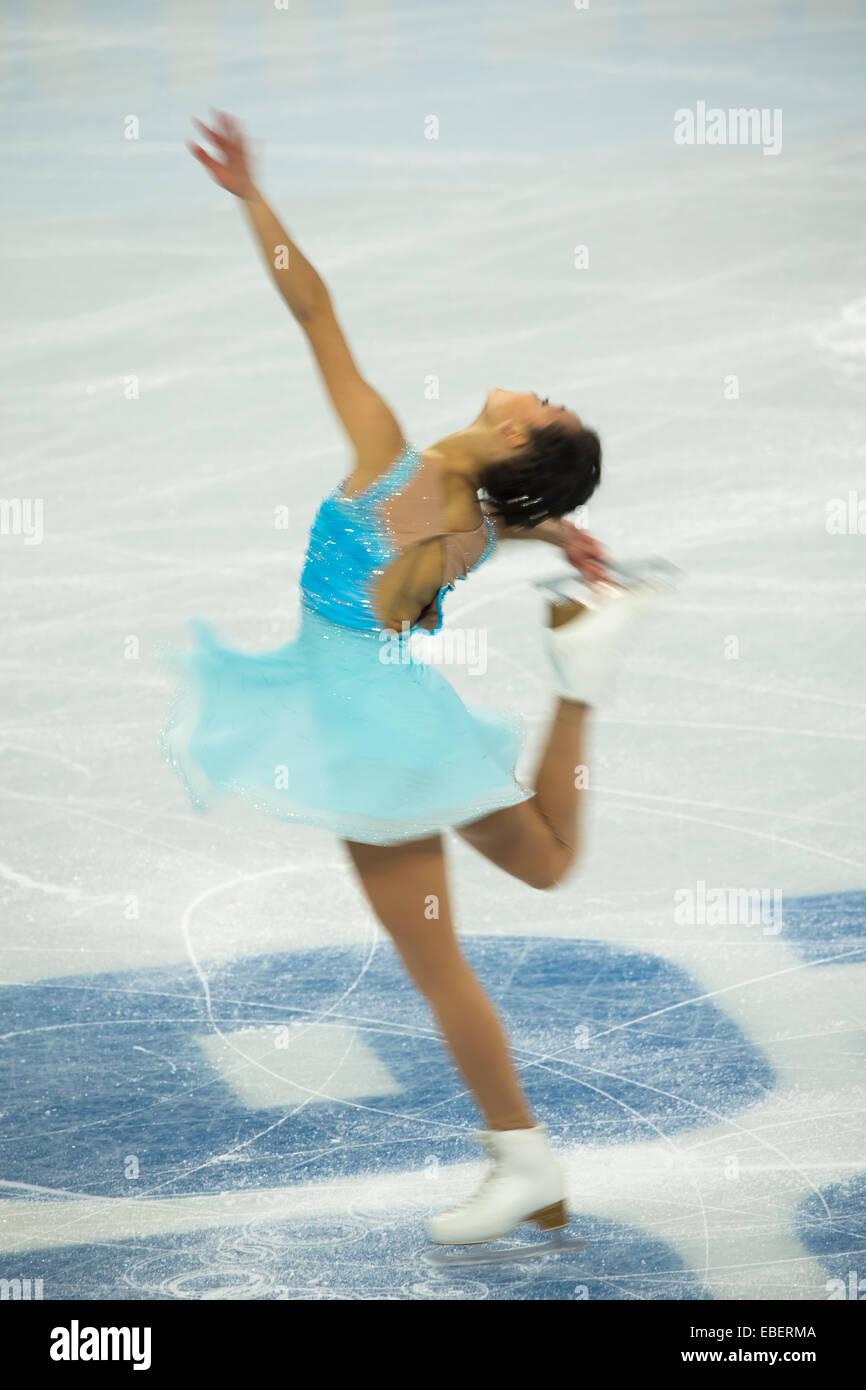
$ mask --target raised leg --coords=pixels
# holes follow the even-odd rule
[[[499,867],[533,887],[548,889],[559,884],[573,865],[579,852],[579,819],[587,783],[584,750],[587,711],[604,697],[623,635],[653,600],[648,586],[630,591],[610,584],[594,596],[591,609],[582,599],[558,601],[550,606],[548,644],[559,683],[559,699],[536,776],[534,799],[492,814],[459,829],[460,836]]]
[[[459,828],[457,834],[499,867],[534,888],[549,889],[559,884],[574,864],[579,852],[580,814],[586,791],[585,736],[589,706],[559,699],[535,778],[535,798],[495,813]]]
[[[498,1012],[460,950],[452,918],[442,837],[437,836],[394,847],[345,842],[366,896],[377,917],[389,933],[412,980],[429,1003],[456,1064],[479,1104],[488,1129],[509,1130],[533,1127],[538,1123],[533,1117],[511,1059],[507,1037]]]

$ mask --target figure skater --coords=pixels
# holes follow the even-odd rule
[[[388,405],[360,373],[341,330],[327,287],[287,233],[255,185],[245,139],[232,117],[215,112],[213,127],[195,123],[217,152],[187,146],[221,186],[241,200],[275,285],[304,332],[330,399],[355,452],[353,470],[325,499],[313,521],[301,579],[301,624],[296,639],[277,650],[248,655],[224,646],[204,622],[193,620],[199,646],[179,659],[188,679],[179,688],[163,733],[163,749],[197,805],[208,806],[215,792],[237,794],[272,816],[335,831],[343,840],[369,904],[395,944],[406,970],[427,1002],[488,1127],[477,1134],[493,1163],[480,1187],[467,1202],[427,1222],[428,1235],[439,1245],[494,1241],[527,1220],[551,1232],[568,1224],[563,1166],[523,1092],[499,1013],[461,952],[454,927],[442,835],[450,829],[505,872],[542,891],[560,884],[578,856],[582,793],[573,772],[584,764],[587,715],[604,693],[622,635],[652,598],[652,584],[620,584],[601,545],[563,518],[591,497],[600,479],[600,439],[573,411],[534,394],[492,389],[473,422],[420,451],[411,445]],[[405,653],[412,633],[439,631],[443,596],[509,537],[546,540],[564,553],[580,592],[554,582],[547,635],[559,696],[531,791],[514,776],[521,720],[465,705],[441,673]],[[432,894],[438,902],[438,917],[427,916]],[[385,659],[395,642],[401,658]]]

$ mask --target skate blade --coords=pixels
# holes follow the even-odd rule
[[[521,1263],[528,1259],[550,1256],[585,1249],[589,1245],[588,1241],[556,1232],[551,1239],[546,1241],[497,1247],[490,1242],[478,1242],[471,1248],[464,1246],[448,1249],[437,1245],[422,1251],[422,1257],[427,1263],[440,1267],[466,1266],[499,1263]]]
[[[662,594],[671,594],[678,585],[682,572],[679,568],[661,557],[647,557],[631,561],[614,562],[607,566],[605,580],[589,581],[575,568],[533,581],[533,586],[556,600],[573,599],[586,602],[590,607],[598,594],[615,587],[631,590],[638,589],[650,590]]]

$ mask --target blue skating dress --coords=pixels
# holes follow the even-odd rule
[[[445,570],[442,588],[411,629],[437,633],[442,625],[442,597],[492,552],[496,536],[487,520],[477,531],[460,533],[446,530],[442,472],[408,444],[397,459],[369,488],[348,497],[341,483],[322,503],[312,525],[301,580],[301,624],[296,638],[278,649],[249,654],[223,645],[204,621],[191,619],[198,646],[171,661],[183,676],[162,731],[162,751],[185,785],[195,808],[208,810],[220,794],[238,795],[271,817],[331,830],[346,840],[393,845],[464,824],[533,796],[515,780],[514,769],[523,733],[520,717],[466,705],[440,671],[414,654],[411,633],[384,628],[375,608],[375,585],[390,563],[410,546],[441,536]]]

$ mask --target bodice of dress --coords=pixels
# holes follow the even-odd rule
[[[445,593],[491,554],[496,541],[494,527],[487,517],[475,531],[457,532],[447,527],[443,473],[408,443],[395,461],[367,489],[348,497],[340,483],[320,506],[312,526],[300,584],[302,606],[342,626],[377,634],[383,626],[373,604],[373,590],[390,564],[411,545],[439,536],[443,538],[444,567],[442,587],[413,624],[413,630],[438,631],[442,624],[442,603]]]

